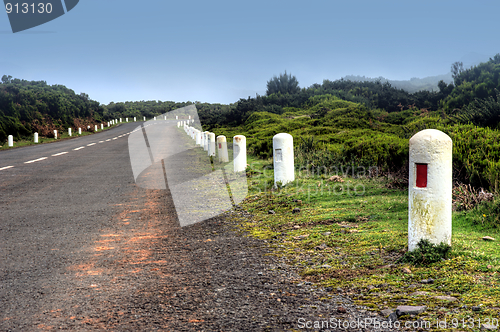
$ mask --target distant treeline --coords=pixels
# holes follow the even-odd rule
[[[202,103],[196,102],[201,122],[208,129],[224,126],[237,126],[243,124],[255,112],[266,112],[278,114],[295,109],[306,109],[314,105],[308,105],[314,96],[331,95],[344,100],[362,104],[369,110],[382,110],[395,115],[388,118],[396,122],[403,122],[408,111],[417,109],[426,112],[441,112],[443,116],[449,115],[481,125],[495,123],[495,111],[484,111],[485,107],[494,107],[499,86],[500,68],[500,53],[492,59],[468,69],[464,69],[462,64],[456,62],[452,67],[453,83],[439,82],[437,91],[423,90],[411,93],[380,80],[354,81],[343,79],[333,81],[325,80],[320,84],[314,84],[307,88],[297,89],[292,93],[275,92],[268,95],[240,100],[229,105]],[[141,101],[112,103],[105,105],[91,99],[84,93],[78,94],[62,85],[49,85],[44,81],[27,81],[4,75],[0,87],[0,141],[5,140],[9,134],[16,138],[29,137],[36,131],[41,135],[50,136],[53,129],[62,130],[69,127],[90,125],[120,117],[151,117],[194,103],[190,102],[179,103],[171,101]],[[475,114],[482,113],[479,120]],[[482,121],[488,116],[488,121]]]

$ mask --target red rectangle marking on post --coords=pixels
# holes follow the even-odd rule
[[[219,149],[221,149],[221,143],[219,143]]]
[[[416,167],[417,167],[416,172],[416,187],[420,187],[423,188],[427,187],[427,164],[418,164],[417,162]]]

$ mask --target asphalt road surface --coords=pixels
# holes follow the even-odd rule
[[[179,228],[169,190],[142,189],[135,185],[130,164],[127,141],[128,136],[140,123],[125,123],[113,129],[87,136],[52,143],[0,151],[0,331],[36,331],[55,330],[86,331],[108,330],[117,331],[276,331],[298,329],[299,319],[311,320],[334,316],[345,320],[359,317],[359,311],[345,298],[305,284],[297,284],[298,276],[281,261],[266,255],[265,243],[236,234],[233,228],[235,222],[251,217],[243,211],[235,211],[224,217],[214,218],[191,226]],[[329,300],[319,300],[326,295],[331,295]]]

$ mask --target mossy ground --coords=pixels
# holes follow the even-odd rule
[[[272,161],[268,160],[249,159],[249,196],[240,206],[253,215],[252,220],[241,224],[242,229],[252,236],[267,240],[273,248],[275,254],[286,257],[290,263],[299,266],[304,279],[345,293],[357,303],[373,310],[394,309],[399,305],[425,305],[429,308],[417,318],[434,323],[436,319],[456,319],[460,322],[471,320],[500,319],[500,260],[499,231],[471,223],[464,212],[453,214],[453,229],[452,248],[447,259],[423,268],[395,262],[407,251],[408,203],[408,191],[404,189],[389,189],[391,180],[383,177],[374,178],[341,176],[344,182],[327,181],[333,174],[312,174],[306,171],[299,172],[295,181],[278,190],[270,190],[273,184]],[[458,301],[440,300],[435,297],[446,295],[456,297]],[[432,284],[425,284],[420,281],[431,278],[435,280]],[[481,240],[486,235],[493,237],[495,241]],[[472,306],[480,306],[481,311],[471,311]],[[469,323],[463,330],[474,330]],[[300,212],[293,214],[293,208],[300,208]]]

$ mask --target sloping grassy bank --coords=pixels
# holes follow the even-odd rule
[[[500,248],[498,242],[500,235],[498,230],[482,226],[479,217],[472,212],[454,212],[452,248],[447,258],[432,264],[419,266],[397,262],[407,250],[408,204],[408,193],[406,189],[391,188],[393,181],[384,177],[370,178],[366,176],[352,177],[340,174],[312,174],[308,171],[298,172],[296,181],[276,190],[269,190],[274,179],[270,161],[251,158],[249,162],[249,196],[241,206],[254,217],[240,226],[252,236],[267,240],[275,254],[286,257],[290,264],[299,266],[304,279],[330,288],[332,295],[340,293],[348,295],[361,305],[373,310],[394,309],[399,305],[425,305],[428,309],[417,317],[400,317],[401,321],[419,319],[435,323],[436,319],[459,322],[460,330],[478,330],[471,327],[471,321],[487,323],[500,318]],[[484,241],[483,236],[492,236],[496,241]]]

